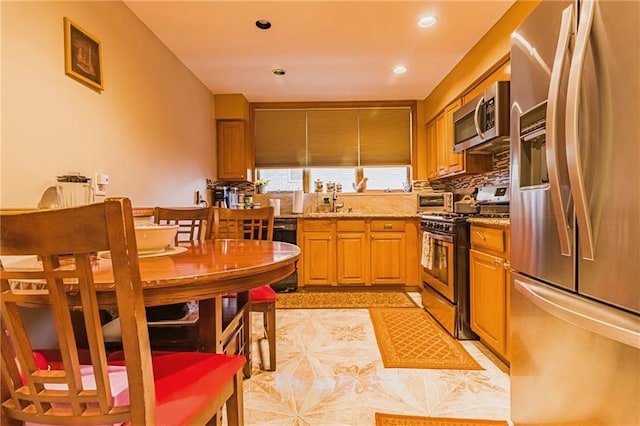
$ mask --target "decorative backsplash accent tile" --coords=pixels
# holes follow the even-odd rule
[[[414,189],[420,191],[450,191],[459,194],[464,194],[471,193],[477,187],[481,187],[491,185],[497,185],[508,184],[510,180],[510,149],[508,148],[493,155],[493,170],[487,173],[465,176],[436,182],[422,181],[414,181]]]
[[[242,181],[215,181],[217,180],[207,178],[207,188],[212,189],[218,186],[237,187],[240,192],[254,192],[254,185],[252,182]]]

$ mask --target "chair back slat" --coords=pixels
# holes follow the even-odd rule
[[[261,240],[271,241],[273,237],[274,213],[274,208],[271,206],[255,209],[233,209],[213,207],[213,219],[214,223],[213,235],[215,239],[238,239]]]
[[[212,210],[208,207],[178,208],[154,207],[154,223],[159,224],[179,225],[176,237],[175,242],[200,240],[210,238],[212,222],[211,220]]]
[[[0,265],[2,356],[2,415],[15,420],[46,424],[109,424],[127,422],[134,424],[155,424],[155,396],[151,358],[138,261],[133,218],[130,200],[121,198],[81,207],[1,216],[0,223],[2,242],[0,256],[32,256],[32,260]],[[117,307],[120,316],[130,404],[116,407],[109,377],[109,370],[93,273],[94,265],[100,262],[112,262]],[[61,369],[49,371],[36,363],[31,331],[26,326],[25,317],[30,309],[50,309],[58,345]],[[86,337],[86,347],[78,348],[78,324],[72,321],[72,309],[81,312],[81,328]],[[26,280],[38,284],[42,289],[33,291],[13,291],[15,283]],[[82,384],[88,370],[96,385]],[[104,250],[110,250],[110,261],[97,255]],[[79,354],[88,350],[90,362],[82,358]]]

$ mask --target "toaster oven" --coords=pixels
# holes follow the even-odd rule
[[[449,192],[426,192],[417,194],[417,209],[418,213],[425,212],[453,212],[454,205],[453,200],[453,193]]]

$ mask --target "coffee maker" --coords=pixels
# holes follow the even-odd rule
[[[212,200],[213,206],[227,208],[229,199],[229,188],[225,186],[215,186],[212,191]]]

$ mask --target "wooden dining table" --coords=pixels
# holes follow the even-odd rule
[[[222,239],[180,243],[177,248],[187,249],[183,252],[164,256],[140,257],[139,262],[145,305],[151,306],[193,301],[199,301],[198,333],[200,342],[200,350],[210,352],[223,352],[223,295],[237,294],[239,314],[243,314],[247,317],[250,313],[241,311],[246,305],[250,289],[280,281],[293,273],[301,250],[295,245],[282,242]],[[96,280],[99,302],[109,304],[114,294],[110,289],[108,284],[102,289],[101,284],[110,282],[111,264],[100,259],[96,268],[94,276]],[[243,354],[249,358],[250,343]]]
[[[179,243],[176,248],[160,254],[139,257],[139,266],[145,306],[154,306],[198,300],[199,304],[198,332],[200,343],[200,350],[210,352],[223,352],[223,341],[222,300],[224,295],[237,294],[239,306],[248,300],[248,294],[250,289],[280,281],[294,272],[301,250],[295,245],[283,242],[250,240],[221,239]],[[111,260],[103,253],[98,253],[92,265],[98,302],[101,307],[116,308],[116,301]],[[74,304],[73,290],[70,291],[70,305]],[[244,355],[249,356],[249,344]]]

